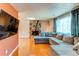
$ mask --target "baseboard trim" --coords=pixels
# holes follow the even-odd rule
[[[11,55],[16,51],[19,46],[18,44],[15,49],[11,52],[9,56],[13,56]]]

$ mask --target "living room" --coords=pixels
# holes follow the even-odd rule
[[[6,40],[3,39],[2,38],[0,43],[1,45],[0,49],[1,47],[1,55],[0,53],[1,57],[2,55],[21,56],[78,56],[79,54],[79,30],[78,32],[79,28],[78,29],[79,25],[79,19],[78,21],[79,15],[78,16],[79,10],[78,12],[79,8],[79,4],[77,3],[49,3],[43,4],[45,3],[38,3],[40,4],[34,3],[35,4],[31,3],[27,4],[28,3],[22,3],[16,4],[18,3],[13,3],[9,4],[5,3],[4,4],[0,4],[0,7],[2,11],[2,14],[1,15],[3,18],[0,18],[0,24],[1,29],[4,28],[4,24],[6,29],[8,25],[5,23],[9,24],[9,25],[9,29],[6,31],[8,32],[12,32],[10,33],[12,36],[5,37],[5,39],[7,39],[9,40]],[[3,16],[7,14],[6,13],[10,15],[8,15],[11,20],[9,23],[7,21],[6,23],[6,20],[8,18]],[[16,23],[19,25],[17,26],[12,25],[14,24]],[[17,27],[17,30],[14,28]],[[12,21],[12,19],[14,20],[16,21]],[[62,6],[65,5],[65,7]],[[9,39],[11,39],[13,40],[10,40]],[[3,20],[5,20],[5,21],[3,21]],[[8,45],[8,49],[7,47]],[[6,19],[5,19],[4,18],[6,18]],[[12,27],[13,26],[15,27]]]
[[[47,20],[48,19],[44,20],[45,19],[41,20],[30,20],[30,35],[33,36],[35,42],[33,43],[38,44],[49,44],[49,47],[51,47],[52,51],[56,51],[52,53],[55,53],[51,55],[57,54],[55,55],[66,56],[78,56],[79,52],[79,47],[78,49],[79,45],[78,47],[79,41],[78,37],[79,39],[78,35],[79,37],[78,33],[79,35],[78,30],[78,26],[79,28],[78,23],[79,25],[78,20],[78,9],[79,11],[78,7],[79,7],[78,5],[70,9],[72,10],[68,11],[69,6],[68,4],[65,6],[68,6],[67,8],[65,7],[66,8],[64,14],[63,11],[61,11],[63,9],[60,10],[62,13],[63,14],[57,15],[53,18],[50,18]],[[64,3],[63,5],[65,5]],[[58,9],[60,9],[59,7]],[[48,55],[50,55],[49,53]]]
[[[35,42],[36,46],[42,44],[43,44],[44,47],[45,44],[49,44],[49,45],[48,49],[49,47],[49,52],[51,51],[52,52],[53,50],[53,53],[51,53],[52,56],[56,55],[55,56],[61,55],[59,56],[75,56],[76,55],[77,56],[79,52],[78,52],[77,48],[78,50],[78,44],[79,40],[78,42],[78,37],[73,35],[71,35],[71,13],[69,12],[67,13],[66,13],[57,17],[54,21],[54,19],[52,20],[31,20],[30,23],[31,21],[30,30],[30,35],[34,37],[31,38],[34,38],[34,44]],[[41,54],[41,53],[39,54],[43,56],[45,54]],[[52,51],[50,50],[49,46],[50,48],[51,46]],[[51,54],[49,53],[47,54],[49,55]],[[41,47],[40,45],[39,47]],[[46,47],[45,49],[47,49]],[[51,26],[52,25],[54,26]],[[62,48],[64,49],[61,49]]]

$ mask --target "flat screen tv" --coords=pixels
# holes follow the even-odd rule
[[[9,14],[3,10],[0,10],[0,17],[6,18],[5,19],[5,21],[3,21],[7,23],[4,23],[4,25],[6,31],[11,32],[16,32],[16,34],[18,30],[19,20]],[[1,20],[1,19],[0,18],[0,20]]]

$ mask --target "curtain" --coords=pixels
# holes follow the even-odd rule
[[[71,34],[74,36],[79,36],[79,9],[78,9],[71,11],[72,16],[71,23]]]
[[[54,18],[53,21],[54,25],[54,29],[53,29],[56,34],[56,19],[58,18]]]

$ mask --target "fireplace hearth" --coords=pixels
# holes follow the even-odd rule
[[[39,31],[32,31],[32,35],[36,36],[39,35]]]

